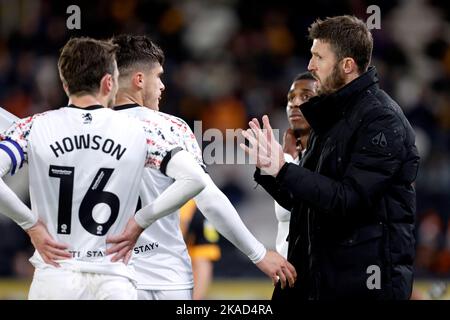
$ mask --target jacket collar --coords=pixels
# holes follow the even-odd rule
[[[350,103],[358,94],[370,86],[375,85],[379,82],[375,66],[371,66],[368,71],[346,85],[332,94],[314,97],[312,98],[301,106],[301,111],[313,130],[318,133],[327,130],[338,121],[353,104]]]

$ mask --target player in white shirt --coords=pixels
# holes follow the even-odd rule
[[[306,150],[308,140],[310,132],[310,125],[303,116],[300,110],[300,106],[312,97],[317,95],[316,79],[307,71],[298,75],[294,79],[287,95],[287,103],[286,110],[289,126],[284,135],[283,140],[283,150],[285,154],[285,161],[299,164],[301,157]],[[288,247],[288,241],[289,227],[291,212],[279,205],[275,200],[275,212],[278,223],[276,242],[276,250],[285,257],[287,257]]]
[[[200,148],[189,126],[181,119],[158,111],[158,106],[164,86],[161,79],[164,56],[162,50],[145,36],[136,36],[121,35],[112,40],[120,46],[117,57],[120,72],[119,85],[119,92],[116,99],[116,110],[160,126],[163,134],[172,136],[178,144],[195,156],[198,163],[204,167]],[[192,299],[193,280],[191,262],[180,228],[179,211],[174,212],[157,221],[142,234],[134,250],[135,258],[134,263],[137,271],[139,299]],[[217,187],[208,175],[204,173],[207,186],[199,195],[194,198],[199,209],[218,231],[250,258],[258,267],[276,282],[279,275],[284,287],[286,280],[293,285],[296,274],[292,265],[275,252],[269,251],[251,234],[228,199]],[[150,203],[174,181],[155,170],[150,169],[145,172],[140,193],[141,200],[143,205]]]
[[[127,251],[122,251],[114,256],[107,255],[107,235],[123,232],[127,223],[140,233],[144,227],[158,217],[178,208],[204,188],[203,171],[188,152],[182,150],[148,123],[129,117],[125,117],[105,107],[113,104],[118,85],[118,72],[115,57],[117,46],[107,42],[86,38],[74,38],[69,41],[62,50],[58,65],[64,88],[69,97],[69,106],[39,114],[17,121],[1,135],[0,152],[0,175],[15,174],[26,161],[29,166],[31,210],[26,207],[4,183],[0,181],[0,210],[26,230],[33,227],[39,219],[46,227],[52,239],[65,244],[70,255],[69,259],[60,247],[36,252],[30,260],[36,268],[29,294],[29,299],[137,299],[137,293],[134,282],[134,268],[119,259],[128,260]],[[174,179],[175,183],[150,205],[141,209],[133,216],[136,207],[137,195],[144,167],[152,168]]]

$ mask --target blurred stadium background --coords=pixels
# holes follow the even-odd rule
[[[419,0],[404,1],[322,0],[287,2],[280,1],[232,0],[141,0],[58,1],[44,0],[0,0],[0,105],[20,117],[66,105],[66,101],[58,77],[56,65],[59,50],[69,37],[83,35],[105,38],[125,32],[150,35],[166,52],[164,83],[166,88],[160,110],[185,118],[192,127],[195,120],[201,120],[203,129],[246,128],[250,118],[269,114],[275,127],[283,131],[287,126],[285,113],[286,93],[295,74],[306,70],[311,42],[306,39],[307,28],[316,18],[344,14],[353,14],[365,20],[371,15],[365,11],[369,5],[377,4],[381,11],[381,29],[372,30],[375,41],[373,63],[378,69],[382,87],[398,101],[416,130],[418,146],[422,159],[417,185],[417,226],[416,293],[424,299],[450,299],[450,292],[446,288],[450,275],[450,13],[445,1]],[[253,167],[249,165],[211,165],[208,170],[216,182],[235,205],[251,231],[269,248],[274,248],[276,225],[272,200],[252,181]],[[215,263],[214,282],[207,295],[211,299],[269,299],[272,291],[271,284],[248,259],[226,241],[221,239],[222,259]],[[33,269],[27,260],[33,251],[26,234],[0,214],[0,299],[22,299],[26,296]],[[66,29],[67,7],[75,3],[81,8],[81,30]],[[236,151],[231,147],[223,153]]]

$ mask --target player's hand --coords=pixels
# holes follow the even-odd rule
[[[105,251],[107,255],[116,253],[115,254],[110,261],[114,262],[123,260],[125,264],[128,264],[132,254],[132,250],[136,243],[140,235],[144,229],[139,226],[135,220],[133,216],[128,222],[126,227],[124,231],[120,235],[112,236],[108,236],[106,243],[114,244]]]
[[[38,251],[45,263],[52,265],[56,267],[61,267],[56,261],[57,260],[71,259],[72,255],[67,251],[68,245],[61,243],[55,241],[48,232],[46,226],[39,220],[35,225],[27,230],[26,231],[29,236],[34,247]]]
[[[291,155],[293,159],[296,159],[299,155],[299,147],[297,147],[297,139],[294,134],[294,130],[290,128],[288,128],[284,134],[283,139],[283,152]]]
[[[281,287],[283,290],[288,282],[290,287],[293,287],[295,282],[297,278],[297,274],[295,269],[293,265],[289,263],[286,259],[276,252],[272,251],[267,251],[266,255],[260,262],[256,264],[257,267],[272,279],[274,286],[276,285],[278,281],[281,281]]]

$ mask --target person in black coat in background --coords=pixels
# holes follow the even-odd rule
[[[419,159],[413,130],[397,103],[379,87],[376,70],[373,66],[369,67],[373,45],[372,37],[364,22],[352,16],[339,16],[315,21],[309,28],[309,37],[313,41],[308,69],[318,81],[319,96],[312,98],[301,106],[301,110],[312,129],[307,148],[300,165],[285,163],[282,148],[275,139],[267,116],[263,117],[264,128],[260,127],[257,119],[253,119],[244,134],[250,146],[240,145],[256,162],[255,180],[281,205],[292,212],[289,233],[288,260],[296,267],[298,278],[294,287],[281,288],[279,284],[275,287],[272,299],[283,303],[294,300],[379,299],[410,299],[413,283],[415,205],[416,197],[413,184],[417,175]]]

